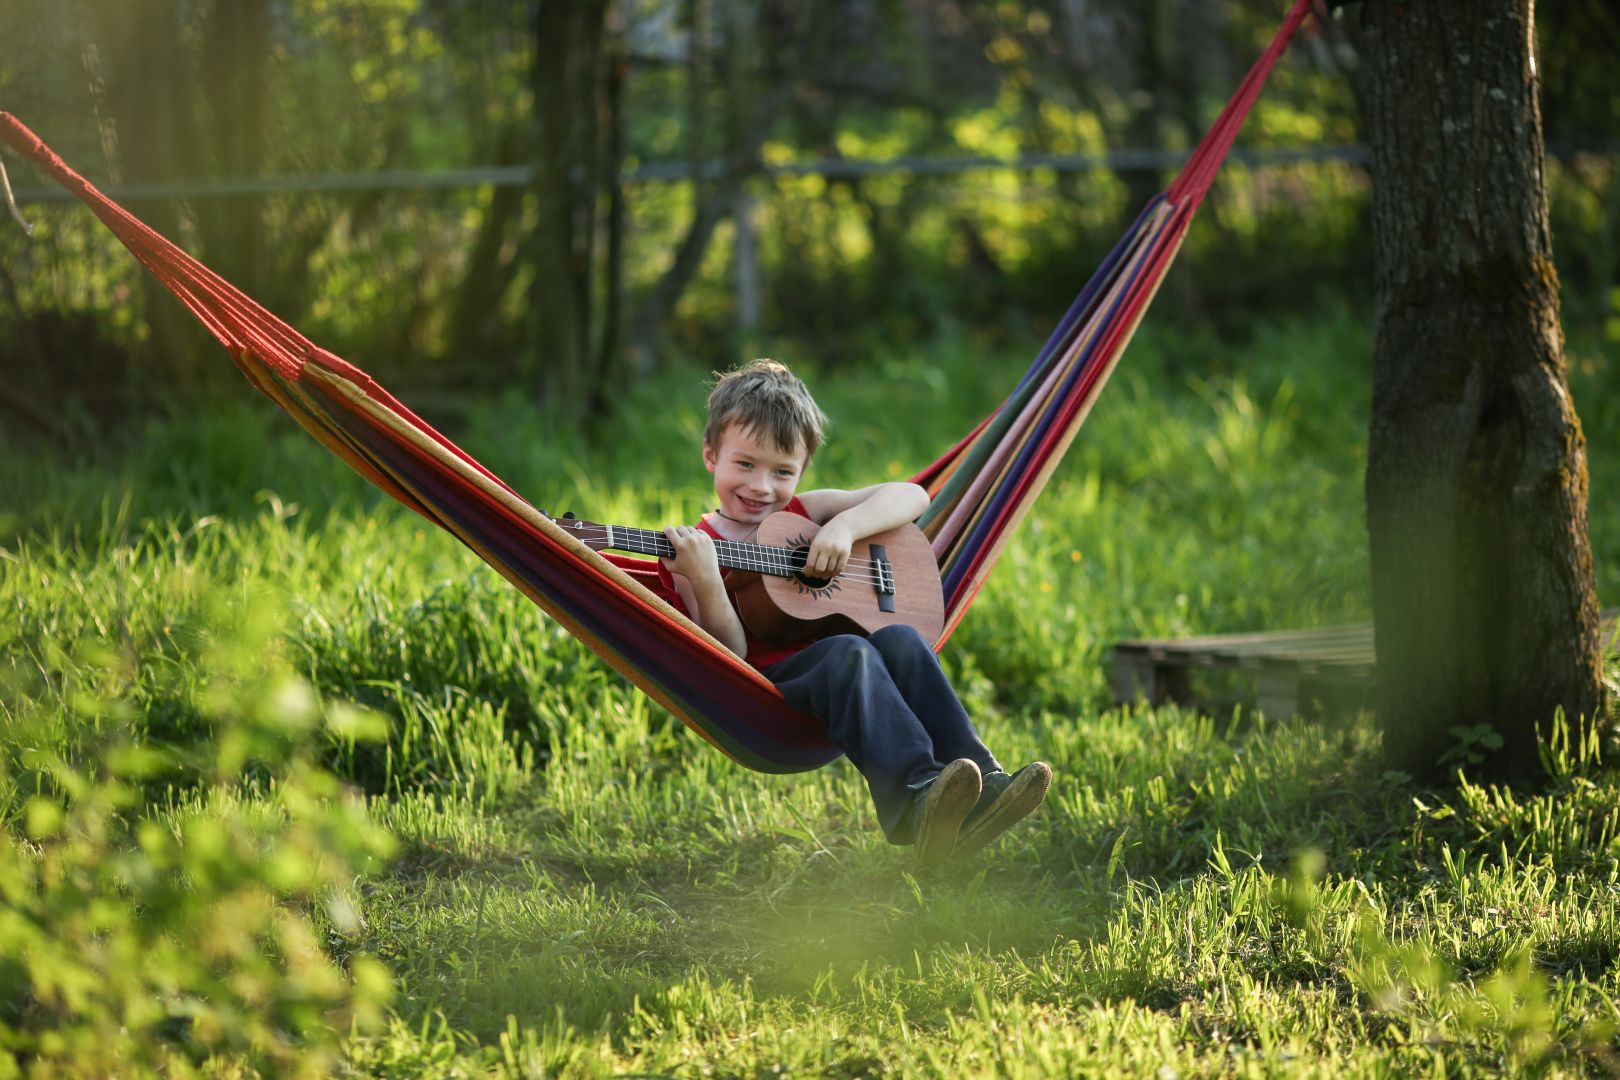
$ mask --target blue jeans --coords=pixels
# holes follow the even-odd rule
[[[869,637],[838,635],[820,640],[765,670],[764,675],[782,691],[788,703],[825,721],[830,741],[842,749],[866,779],[882,830],[892,843],[911,843],[908,809],[915,793],[932,781],[951,760],[968,757],[985,773],[1002,768],[978,735],[927,641],[913,627],[898,625],[880,629]]]

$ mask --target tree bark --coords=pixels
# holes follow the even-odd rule
[[[96,50],[106,65],[106,102],[115,137],[109,143],[115,156],[112,172],[131,184],[161,183],[194,170],[197,120],[188,91],[194,77],[189,57],[180,44],[184,11],[178,0],[131,0],[122,4],[97,7],[96,37],[106,47]],[[143,312],[151,333],[141,348],[146,369],[166,377],[171,393],[187,394],[212,381],[215,365],[192,319],[161,284],[143,274],[141,281]],[[183,220],[173,200],[149,200],[136,209],[157,232],[184,241]]]
[[[1363,61],[1356,85],[1372,149],[1377,310],[1366,492],[1379,679],[1378,708],[1392,764],[1428,778],[1463,765],[1506,777],[1536,770],[1536,736],[1561,708],[1570,721],[1603,719],[1599,622],[1587,529],[1585,441],[1566,382],[1556,274],[1549,235],[1531,0],[1420,3],[1368,0],[1355,16]]]
[[[504,353],[508,344],[501,309],[501,298],[510,270],[510,260],[504,252],[513,229],[522,212],[523,190],[519,186],[493,186],[488,206],[483,209],[478,232],[454,301],[449,338],[452,353],[477,362],[480,373],[489,373],[491,357]],[[502,166],[514,164],[523,158],[520,145],[524,141],[516,122],[504,128],[496,141],[495,162]],[[499,372],[498,379],[510,373]]]
[[[1132,149],[1155,150],[1165,147],[1164,127],[1169,118],[1171,70],[1175,64],[1173,39],[1167,29],[1173,21],[1169,0],[1146,0],[1135,6],[1137,44],[1136,89],[1128,97],[1130,119],[1126,127],[1126,145]],[[1125,169],[1122,179],[1127,189],[1126,218],[1132,218],[1155,196],[1167,186],[1159,170],[1143,168]]]
[[[710,119],[708,106],[709,84],[708,76],[709,0],[686,0],[689,36],[687,74],[687,151],[692,170],[693,202],[697,206],[704,201],[705,179],[707,169]],[[738,58],[732,57],[732,65],[736,64]]]
[[[608,0],[544,0],[536,9],[534,90],[543,148],[537,173],[538,221],[535,238],[536,275],[532,295],[538,322],[537,372],[541,400],[563,413],[581,409],[588,402],[594,298],[595,239],[602,164],[599,103],[602,90],[602,49]]]
[[[621,324],[623,320],[624,294],[625,237],[627,210],[622,165],[627,152],[628,120],[624,101],[630,61],[620,43],[610,49],[606,69],[605,114],[604,125],[607,130],[606,174],[609,190],[606,229],[607,248],[603,269],[603,312],[589,410],[593,417],[603,417],[609,412],[622,371]]]
[[[273,28],[269,0],[233,0],[213,5],[203,29],[201,84],[208,118],[209,163],[224,176],[254,176],[264,172],[272,130],[268,70]],[[280,285],[268,266],[263,217],[264,199],[258,195],[199,199],[196,208],[205,253],[213,268],[251,294],[276,307]]]

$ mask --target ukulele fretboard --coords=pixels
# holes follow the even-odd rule
[[[807,549],[780,547],[724,540],[713,540],[717,558],[722,566],[789,578],[803,571]],[[614,525],[602,527],[607,531],[607,546],[617,550],[668,558],[676,556],[674,546],[661,531]]]

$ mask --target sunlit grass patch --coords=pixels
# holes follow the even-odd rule
[[[351,973],[353,957],[379,957],[393,972],[394,999],[382,1025],[347,1031],[343,1009],[382,998],[350,981],[286,1051],[374,1075],[1215,1075],[1600,1074],[1616,1061],[1620,785],[1580,726],[1548,731],[1545,791],[1477,786],[1423,792],[1384,768],[1370,719],[1262,719],[1242,703],[1220,709],[1115,707],[1105,672],[1108,645],[1120,637],[1314,625],[1367,615],[1360,480],[1365,341],[1341,312],[1257,334],[1240,358],[1218,341],[1147,331],[944,654],[947,668],[990,745],[1009,766],[1044,758],[1058,775],[1045,808],[979,857],[925,872],[878,833],[863,780],[846,762],[796,777],[748,773],[689,733],[444,534],[374,495],[257,403],[155,427],[119,461],[0,466],[12,514],[1,537],[0,692],[9,852],[36,867],[64,821],[34,799],[53,791],[48,754],[87,770],[111,747],[164,753],[164,771],[124,778],[129,801],[101,850],[109,866],[140,857],[138,822],[160,828],[175,866],[200,865],[211,838],[251,836],[262,851],[334,851],[315,889],[294,874],[272,905],[309,928],[311,970]],[[541,421],[517,399],[474,414],[456,437],[542,507],[637,525],[695,518],[711,497],[696,451],[701,388],[685,374],[630,389],[631,436],[592,446]],[[909,473],[980,416],[1021,362],[956,341],[811,380],[835,425],[807,483],[840,486]],[[218,771],[226,713],[255,730],[290,717],[324,717]],[[1617,537],[1602,514],[1606,464],[1595,459],[1593,537],[1601,581],[1613,582]],[[182,1029],[136,1027],[145,1054],[201,1056]],[[144,893],[127,884],[97,894],[118,932]],[[282,1060],[221,1040],[212,1069]],[[207,920],[221,892],[199,877],[179,908]],[[344,844],[386,829],[386,863]],[[0,1013],[7,1032],[41,1030],[27,1006]],[[192,921],[159,925],[178,955]],[[0,977],[15,989],[22,967],[0,952]],[[250,881],[281,872],[238,862]]]

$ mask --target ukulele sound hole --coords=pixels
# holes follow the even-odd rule
[[[815,576],[801,569],[795,572],[794,577],[803,589],[813,593],[819,593],[829,588],[833,583],[833,579]],[[801,565],[808,555],[808,547],[795,548],[795,553],[798,557],[798,561]]]

